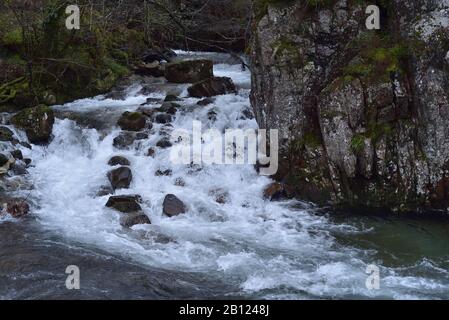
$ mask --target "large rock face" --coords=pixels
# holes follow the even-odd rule
[[[271,6],[265,1],[255,1],[255,8],[252,43],[253,89],[251,98],[257,121],[262,128],[280,130],[282,163],[277,177],[294,190],[296,195],[313,201],[347,206],[384,207],[402,211],[421,209],[447,209],[449,205],[449,0],[438,1],[428,0],[378,2],[381,10],[381,30],[367,30],[365,23],[367,16],[365,9],[374,1],[352,1],[348,0],[318,1],[315,6],[307,5],[308,1],[290,0]]]

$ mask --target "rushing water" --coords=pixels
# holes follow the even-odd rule
[[[449,223],[441,221],[428,221],[389,217],[331,214],[310,204],[295,201],[269,202],[263,199],[262,191],[271,180],[257,174],[252,165],[214,165],[201,168],[171,164],[169,149],[157,151],[154,159],[145,155],[149,147],[154,147],[161,136],[161,125],[155,125],[149,139],[141,141],[135,148],[127,151],[113,149],[112,140],[121,131],[114,125],[122,112],[136,110],[147,98],[164,99],[167,90],[178,89],[185,98],[173,124],[173,128],[191,129],[193,120],[202,121],[203,129],[258,128],[255,121],[241,116],[249,106],[250,73],[224,55],[202,54],[215,60],[215,75],[232,77],[239,88],[239,94],[219,96],[214,103],[206,107],[196,106],[197,99],[187,97],[187,85],[169,85],[162,81],[152,84],[153,93],[139,96],[139,85],[129,87],[127,99],[120,101],[96,97],[54,107],[60,117],[54,125],[54,138],[48,147],[33,146],[33,150],[23,149],[24,155],[33,159],[34,166],[29,169],[31,190],[21,192],[33,203],[33,214],[24,221],[0,220],[0,298],[237,298],[310,299],[332,298],[449,299]],[[129,158],[134,178],[130,190],[119,190],[117,194],[140,194],[143,198],[143,209],[152,221],[152,225],[141,225],[128,229],[121,228],[118,213],[104,206],[109,196],[94,197],[100,187],[107,183],[108,161],[115,154]],[[167,193],[173,193],[186,203],[188,210],[186,214],[171,218],[162,215],[162,200]],[[81,290],[76,292],[65,290],[65,267],[76,264],[81,270]],[[380,267],[380,290],[369,290],[366,286],[368,264]],[[210,190],[224,190],[229,196],[225,204],[218,204]],[[172,176],[154,176],[160,170],[172,169]],[[212,109],[217,113],[216,121],[210,120],[208,114]],[[185,180],[185,186],[175,186],[177,177]],[[161,104],[156,102],[151,106],[155,108]]]

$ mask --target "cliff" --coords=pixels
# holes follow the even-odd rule
[[[312,201],[346,207],[388,208],[397,211],[404,211],[433,209],[447,211],[449,204],[449,1],[416,0],[412,1],[308,0],[256,0],[254,4],[254,15],[251,45],[253,75],[252,102],[257,121],[262,128],[280,129],[282,166],[276,177],[284,183],[289,194]],[[365,23],[367,6],[376,3],[381,9],[381,30],[367,30]]]

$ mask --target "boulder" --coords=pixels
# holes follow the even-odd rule
[[[164,100],[164,102],[178,102],[183,100],[177,96],[173,94],[167,94]]]
[[[196,83],[188,88],[188,92],[191,97],[201,98],[204,97],[209,97],[233,93],[237,93],[236,88],[231,78],[225,77],[213,77]]]
[[[173,194],[169,194],[164,198],[163,205],[163,212],[166,216],[171,217],[176,216],[182,214],[186,212],[186,208],[183,202]]]
[[[142,113],[138,112],[125,112],[118,121],[118,125],[120,126],[122,130],[133,131],[140,131],[145,128],[146,122],[145,116]]]
[[[155,118],[155,122],[161,124],[166,124],[171,122],[172,120],[172,119],[171,115],[163,113],[159,114],[157,114]]]
[[[157,111],[166,113],[172,115],[176,114],[177,110],[177,109],[181,107],[180,105],[173,102],[164,102],[161,106],[161,107],[157,109]]]
[[[107,175],[112,187],[114,190],[119,189],[129,188],[130,185],[132,180],[132,172],[130,168],[126,167],[121,167],[114,170],[110,171]]]
[[[229,201],[228,200],[230,196],[228,192],[226,190],[219,188],[215,189],[213,189],[209,191],[209,195],[213,197],[216,202],[220,204],[224,204]]]
[[[163,149],[168,148],[172,146],[172,144],[168,138],[163,138],[157,142],[156,146],[161,148]]]
[[[6,165],[8,162],[9,164],[10,159],[9,157],[2,153],[0,153],[0,167]]]
[[[134,143],[136,141],[147,139],[149,138],[148,134],[141,132],[138,133],[126,131],[125,132],[121,132],[115,139],[114,137],[113,143],[114,147],[118,148],[119,149],[129,149]]]
[[[120,219],[120,224],[124,227],[130,228],[131,227],[138,224],[151,224],[150,220],[142,211],[142,209],[139,203],[142,201],[141,197],[138,195],[125,195],[123,196],[111,196],[105,206],[114,209],[124,214]]]
[[[28,108],[21,111],[12,117],[10,121],[14,125],[19,128],[24,130],[28,138],[31,143],[40,144],[48,143],[52,132],[53,126],[55,120],[53,110],[48,107],[44,105],[40,105],[33,108]]]
[[[4,126],[0,126],[0,141],[12,141],[14,136],[13,132],[8,128]]]
[[[23,159],[23,155],[21,151],[22,150],[14,150],[10,152],[13,157],[18,160],[22,160]]]
[[[213,77],[213,62],[210,60],[200,59],[202,60],[193,60],[181,61],[167,64],[165,70],[165,75],[166,79],[170,82],[177,83],[193,83],[197,82]]]
[[[130,161],[124,157],[122,156],[114,156],[109,160],[108,165],[113,166],[121,165],[122,166],[128,166],[130,165]]]
[[[140,203],[142,199],[139,195],[123,195],[119,196],[110,196],[106,204],[106,207],[112,208],[123,213],[140,212],[141,212],[142,209],[139,203]]]

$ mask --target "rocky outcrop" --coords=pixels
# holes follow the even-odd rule
[[[188,88],[188,92],[191,97],[201,98],[205,97],[209,97],[233,93],[236,93],[236,88],[231,78],[225,77],[213,77],[208,79],[198,82]]]
[[[406,211],[420,209],[440,209],[446,211],[449,206],[448,188],[449,172],[449,24],[449,1],[435,1],[429,0],[376,2],[381,10],[381,30],[367,30],[365,9],[372,1],[332,0],[311,5],[306,1],[292,0],[273,5],[265,1],[256,1],[251,49],[252,61],[252,91],[251,100],[257,121],[261,128],[279,129],[281,142],[281,163],[277,178],[293,189],[297,196],[317,202],[352,207],[388,208],[397,211]]]
[[[48,143],[52,132],[53,126],[55,119],[54,115],[53,110],[48,107],[44,105],[39,105],[39,106],[22,110],[11,118],[11,123],[20,129],[24,129],[28,138],[31,143],[39,144]]]
[[[165,70],[165,75],[166,79],[170,82],[177,83],[193,83],[197,82],[213,77],[213,62],[210,60],[201,59],[197,60],[189,60],[170,63],[166,65]]]

